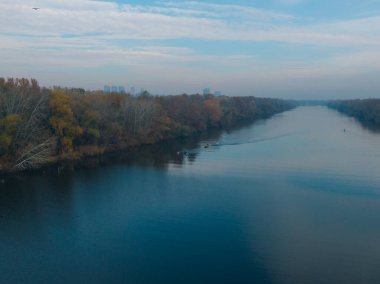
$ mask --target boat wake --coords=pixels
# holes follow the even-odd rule
[[[222,143],[224,142],[220,143],[211,144],[209,145],[215,147],[228,146],[235,146],[247,144],[254,144],[259,143],[276,140],[288,137],[292,135],[291,133],[287,133],[289,134],[284,134],[270,137],[260,138],[249,141],[240,142]]]

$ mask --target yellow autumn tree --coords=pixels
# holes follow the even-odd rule
[[[216,98],[209,98],[211,99],[207,99],[204,103],[204,107],[206,114],[209,126],[218,126],[220,119],[222,115],[222,112],[220,107],[219,102]]]
[[[83,131],[81,127],[75,124],[74,115],[70,105],[70,98],[63,90],[59,89],[54,89],[52,92],[50,102],[51,116],[49,122],[57,139],[57,153],[70,152],[73,150],[73,141],[82,135]]]
[[[4,153],[8,152],[10,154],[14,154],[10,151],[13,149],[8,148],[11,146],[15,136],[17,129],[17,125],[19,124],[20,120],[20,119],[19,115],[15,114],[10,114],[0,120],[0,153]]]

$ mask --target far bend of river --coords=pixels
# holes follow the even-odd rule
[[[0,184],[0,283],[179,283],[380,283],[380,135],[362,128],[355,120],[323,107],[302,107],[236,130],[213,135],[200,141],[191,140],[165,143],[160,146],[142,147],[132,153],[115,153],[113,163],[106,162],[90,167],[78,167],[75,171],[65,168],[56,170],[61,173],[35,174],[17,178],[5,178],[4,184]]]

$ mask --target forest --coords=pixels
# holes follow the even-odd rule
[[[380,128],[380,99],[358,99],[354,100],[350,100],[330,101],[327,106],[340,112],[355,118],[366,127],[379,130]]]
[[[274,114],[290,109],[295,106],[294,102],[277,99],[250,97],[234,97],[206,95],[194,95],[154,96],[146,92],[138,96],[133,96],[129,94],[105,93],[101,91],[86,91],[82,89],[54,87],[50,88],[40,87],[37,80],[21,78],[0,78],[0,171],[18,171],[38,167],[57,160],[78,159],[85,156],[100,154],[125,148],[129,146],[154,143],[167,139],[189,136],[212,128],[228,128],[243,120],[252,120],[269,117]]]

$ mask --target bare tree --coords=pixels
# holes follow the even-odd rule
[[[144,129],[148,129],[152,124],[156,109],[156,103],[153,98],[149,97],[141,97],[137,98],[130,98],[126,100],[123,105],[123,109],[125,117],[125,121],[128,132],[134,136],[138,135],[139,131]]]
[[[8,146],[7,154],[12,156],[12,164],[15,169],[23,169],[35,167],[45,162],[50,156],[53,144],[52,138],[48,135],[45,125],[48,113],[49,92],[40,88],[36,80],[20,79],[9,78],[8,81],[0,80],[0,120],[8,118],[12,116],[17,118],[17,123],[15,128],[8,134],[11,138],[11,142]]]

